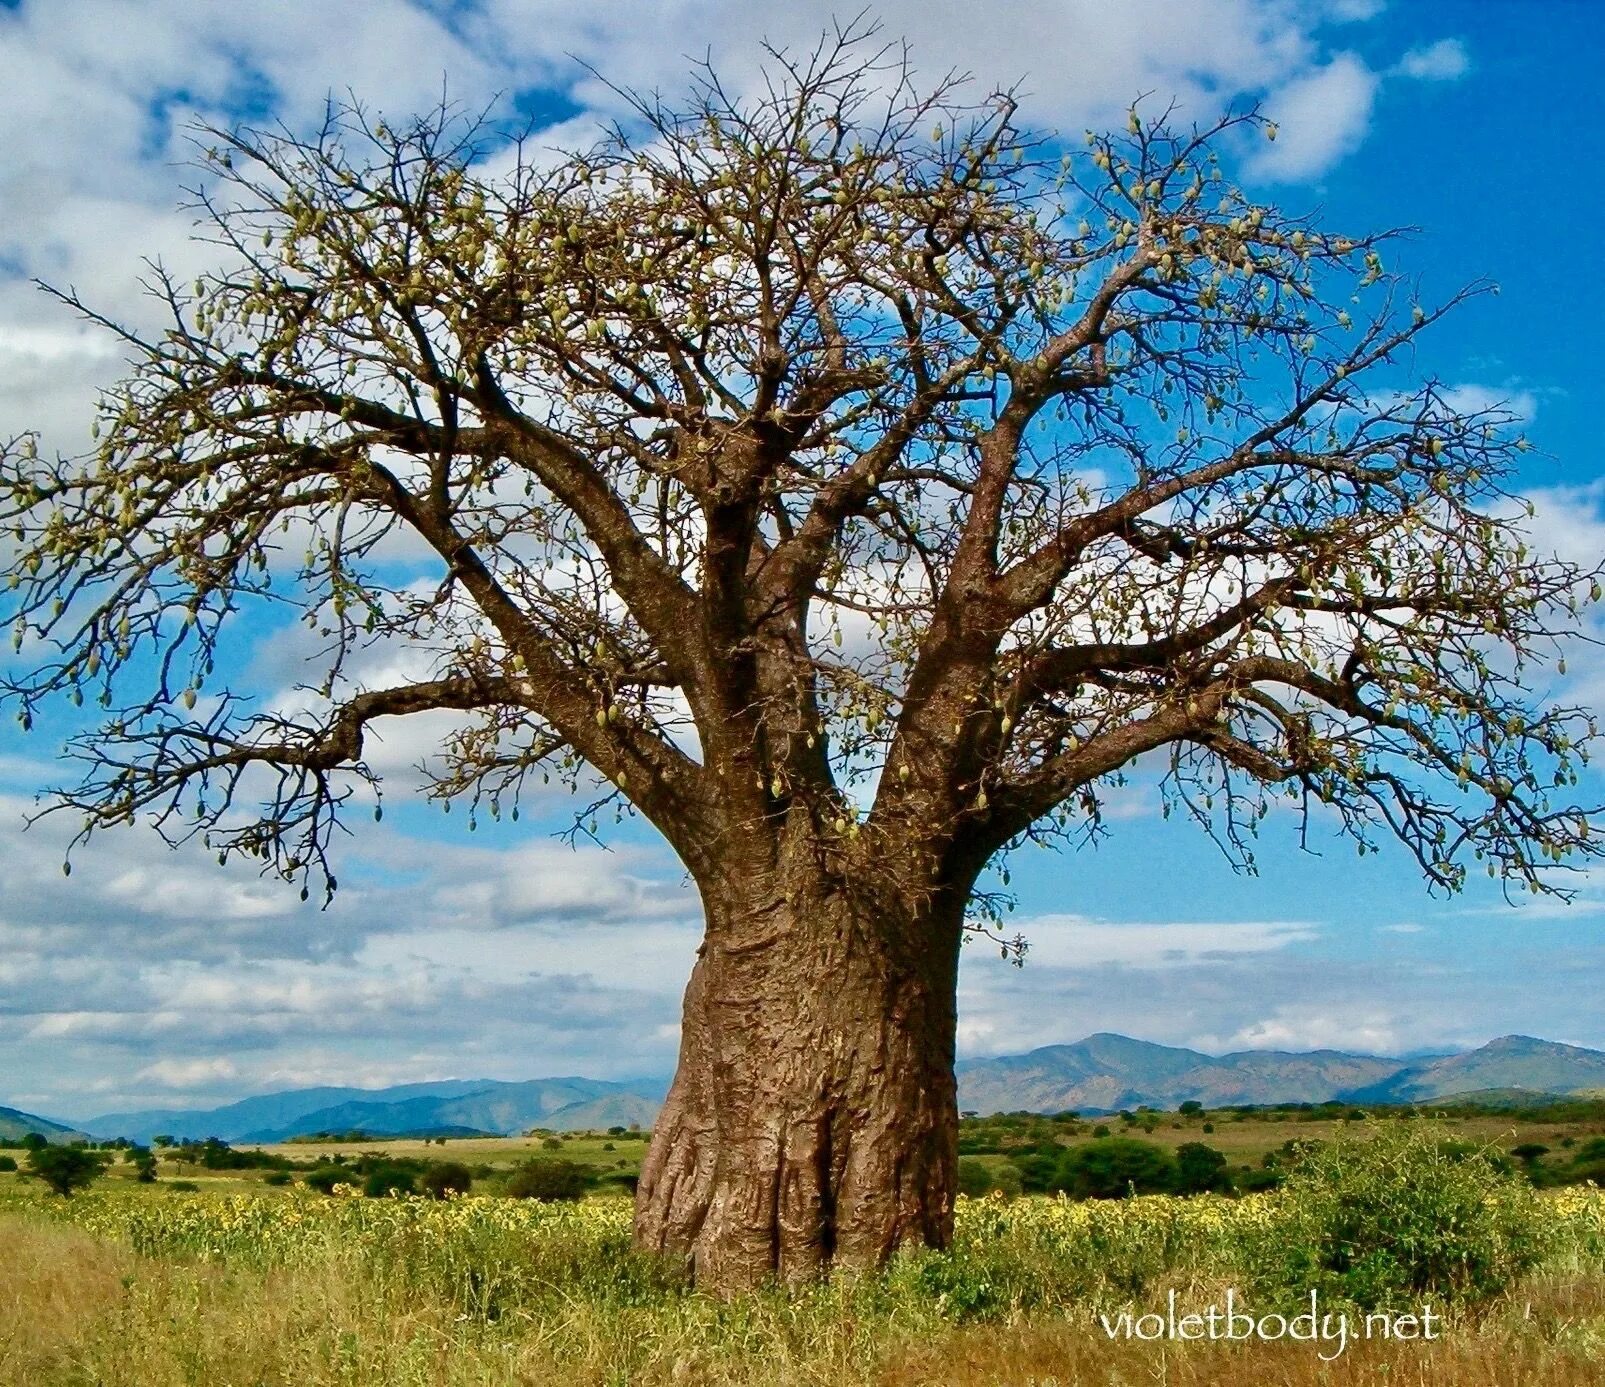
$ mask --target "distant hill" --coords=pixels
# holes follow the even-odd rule
[[[87,1139],[87,1134],[66,1125],[8,1107],[0,1106],[0,1139],[16,1141],[32,1133],[43,1135],[49,1142],[58,1144]]]
[[[1013,1111],[1104,1113],[1146,1106],[1168,1110],[1194,1099],[1208,1107],[1299,1102],[1411,1103],[1455,1098],[1505,1105],[1550,1094],[1573,1094],[1605,1086],[1605,1053],[1511,1035],[1465,1054],[1407,1059],[1322,1050],[1309,1052],[1243,1051],[1220,1056],[1100,1033],[1070,1045],[1044,1047],[1024,1055],[967,1061],[958,1065],[959,1108],[984,1114]]]
[[[1071,1044],[1047,1046],[1025,1054],[964,1061],[958,1067],[959,1109],[985,1114],[1014,1111],[1105,1113],[1144,1106],[1169,1110],[1190,1099],[1211,1107],[1333,1101],[1379,1104],[1460,1101],[1510,1107],[1557,1095],[1605,1092],[1605,1053],[1521,1036],[1506,1036],[1465,1054],[1402,1058],[1323,1050],[1304,1052],[1253,1050],[1219,1056],[1102,1032]],[[263,1095],[211,1110],[153,1110],[106,1114],[77,1125],[99,1137],[149,1142],[158,1133],[196,1140],[212,1136],[231,1142],[278,1142],[318,1132],[362,1131],[377,1136],[445,1132],[515,1134],[534,1128],[574,1130],[636,1125],[650,1127],[667,1087],[660,1081],[621,1083],[569,1076],[519,1082],[458,1079],[374,1089],[320,1087]],[[61,1140],[83,1135],[71,1127],[0,1108],[0,1136],[7,1135],[7,1118]]]
[[[1480,1090],[1519,1090],[1543,1094],[1577,1094],[1605,1086],[1605,1053],[1512,1034],[1493,1041],[1477,1050],[1412,1064],[1391,1077],[1350,1094],[1359,1102],[1400,1103],[1432,1101]]]
[[[1326,1100],[1352,1088],[1381,1082],[1401,1070],[1402,1060],[1326,1051],[1305,1052],[1247,1051],[1220,1056],[1099,1033],[1070,1045],[1045,1047],[1023,1055],[968,1061],[958,1067],[960,1109],[984,1114],[1015,1110],[1108,1112],[1139,1107],[1172,1108],[1193,1099],[1209,1106]]]
[[[84,1124],[97,1135],[149,1142],[157,1133],[198,1140],[211,1136],[230,1142],[276,1142],[320,1131],[362,1131],[379,1136],[454,1128],[500,1134],[522,1133],[535,1125],[560,1130],[652,1123],[666,1086],[654,1081],[632,1085],[573,1076],[523,1081],[455,1080],[372,1089],[322,1087],[265,1095],[210,1110],[153,1110],[105,1114]]]

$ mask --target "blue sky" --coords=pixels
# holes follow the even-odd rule
[[[668,852],[639,830],[616,840],[614,852],[572,851],[550,838],[562,806],[467,837],[461,819],[406,808],[411,771],[437,726],[394,727],[377,759],[393,776],[385,825],[356,825],[341,898],[328,913],[300,905],[291,891],[126,831],[77,856],[70,882],[59,873],[65,824],[19,828],[34,791],[53,780],[58,722],[26,736],[0,721],[0,1103],[77,1118],[131,1104],[200,1104],[307,1082],[383,1083],[452,1076],[662,1075],[672,1067],[680,993],[697,940],[697,903]],[[1018,0],[975,29],[972,5],[890,0],[879,12],[927,72],[963,65],[987,85],[1023,80],[1026,118],[1070,133],[1111,122],[1142,92],[1204,120],[1228,103],[1261,100],[1283,132],[1241,171],[1255,193],[1348,230],[1419,226],[1392,261],[1419,273],[1428,299],[1489,275],[1503,292],[1473,304],[1424,348],[1422,365],[1467,392],[1517,406],[1537,447],[1521,481],[1538,505],[1537,540],[1578,560],[1605,553],[1605,465],[1597,454],[1602,290],[1586,259],[1599,237],[1603,143],[1590,90],[1605,20],[1588,0],[1212,1],[1119,5]],[[349,89],[391,115],[431,105],[443,79],[470,105],[493,95],[563,117],[560,136],[579,138],[613,100],[568,54],[624,84],[678,89],[690,54],[708,51],[738,85],[752,76],[760,36],[806,40],[830,17],[829,5],[752,6],[708,0],[658,7],[545,0],[323,0],[248,7],[197,0],[25,0],[0,7],[0,119],[10,138],[0,154],[0,435],[35,427],[63,451],[83,447],[94,391],[117,375],[116,355],[27,285],[31,275],[74,285],[111,312],[140,322],[139,255],[200,267],[178,202],[185,119],[273,118],[304,127],[330,92]],[[1605,1048],[1605,874],[1583,879],[1577,904],[1509,907],[1480,881],[1459,899],[1431,899],[1402,852],[1362,859],[1340,841],[1299,852],[1292,822],[1272,823],[1255,877],[1237,876],[1188,826],[1162,821],[1138,778],[1102,848],[1068,857],[1028,851],[1015,864],[1019,925],[1032,943],[1023,971],[976,947],[961,980],[961,1051],[1010,1052],[1106,1029],[1208,1049],[1329,1046],[1394,1052],[1475,1044],[1513,1030]],[[264,689],[295,682],[294,645],[260,636],[241,656]],[[1577,652],[1566,694],[1605,707],[1605,661]]]

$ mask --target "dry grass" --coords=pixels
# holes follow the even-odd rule
[[[1359,1344],[1328,1365],[1305,1345],[1167,1345],[1112,1342],[1088,1319],[1041,1315],[967,1327],[799,1313],[778,1299],[729,1310],[691,1297],[678,1312],[604,1313],[578,1298],[557,1316],[512,1314],[493,1321],[462,1319],[444,1307],[379,1289],[338,1260],[294,1270],[262,1271],[176,1259],[145,1259],[74,1229],[23,1217],[2,1217],[0,1232],[0,1383],[7,1387],[336,1387],[512,1387],[529,1383],[569,1387],[783,1387],[787,1384],[910,1387],[914,1384],[1147,1387],[1351,1387],[1380,1383],[1436,1387],[1597,1387],[1605,1375],[1605,1279],[1596,1272],[1554,1272],[1531,1280],[1477,1323],[1461,1323],[1433,1344]]]

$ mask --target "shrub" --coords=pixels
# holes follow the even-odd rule
[[[263,1183],[268,1186],[279,1187],[289,1185],[292,1181],[292,1176],[288,1171],[274,1170],[263,1177]]]
[[[1122,1198],[1131,1193],[1156,1193],[1172,1188],[1176,1174],[1176,1162],[1169,1152],[1156,1144],[1136,1139],[1111,1137],[1074,1148],[1061,1157],[1056,1177],[1056,1187],[1078,1198]]]
[[[960,1156],[957,1165],[957,1187],[959,1193],[968,1197],[979,1197],[991,1192],[991,1171],[986,1163],[971,1156]]]
[[[407,1195],[415,1192],[416,1171],[400,1164],[382,1163],[373,1165],[367,1170],[363,1183],[363,1194],[369,1198],[382,1198],[394,1195]]]
[[[997,1191],[1011,1198],[1022,1193],[1023,1183],[1021,1170],[1012,1163],[991,1164],[972,1157],[961,1157],[958,1163],[958,1192],[970,1197],[983,1197]]]
[[[1415,1308],[1426,1298],[1472,1306],[1497,1294],[1541,1258],[1537,1194],[1489,1152],[1445,1141],[1435,1127],[1411,1121],[1373,1126],[1368,1133],[1298,1150],[1289,1164],[1276,1217],[1249,1250],[1261,1292],[1301,1305],[1313,1288],[1329,1301],[1350,1303],[1363,1310]]]
[[[353,1184],[352,1172],[346,1169],[343,1165],[326,1164],[314,1167],[303,1178],[303,1183],[310,1188],[327,1195],[332,1193],[337,1184]]]
[[[590,1183],[589,1174],[581,1164],[562,1159],[530,1159],[514,1169],[504,1189],[506,1196],[514,1198],[528,1198],[552,1201],[573,1201],[582,1198]]]
[[[15,1172],[18,1168],[15,1158],[8,1155],[0,1155],[0,1172]]]
[[[1011,1164],[1015,1167],[1022,1190],[1031,1193],[1043,1193],[1055,1188],[1059,1161],[1059,1156],[1056,1150],[1052,1155],[1036,1152],[1011,1157]]]
[[[466,1194],[471,1188],[474,1176],[465,1165],[455,1162],[439,1162],[431,1164],[420,1180],[422,1192],[436,1199],[443,1199],[451,1195]]]
[[[1224,1174],[1227,1163],[1225,1156],[1214,1148],[1199,1142],[1187,1142],[1178,1147],[1175,1154],[1176,1174],[1173,1187],[1176,1192],[1184,1194],[1201,1193],[1221,1188],[1225,1182]]]

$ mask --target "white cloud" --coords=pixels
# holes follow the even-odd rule
[[[177,1090],[186,1090],[203,1088],[238,1077],[238,1070],[233,1062],[225,1058],[181,1061],[161,1060],[138,1071],[134,1078]]]
[[[1448,37],[1425,46],[1411,49],[1400,60],[1395,70],[1398,74],[1415,80],[1438,81],[1454,81],[1467,74],[1470,68],[1470,58],[1463,41]]]
[[[1340,53],[1326,63],[1297,76],[1275,91],[1265,104],[1265,114],[1278,126],[1276,140],[1255,153],[1251,161],[1252,172],[1263,178],[1292,182],[1317,176],[1360,145],[1367,133],[1379,79],[1355,53]]]
[[[1538,408],[1538,393],[1532,389],[1511,384],[1496,386],[1472,383],[1461,383],[1446,388],[1442,393],[1446,404],[1456,413],[1469,414],[1496,411],[1507,414],[1524,423],[1529,423],[1535,418]]]
[[[1329,18],[1338,22],[1353,22],[1369,20],[1383,11],[1386,7],[1386,0],[1329,0]]]
[[[1364,1053],[1396,1054],[1405,1044],[1398,1017],[1382,1009],[1368,1009],[1357,1012],[1347,1008],[1335,1012],[1315,1004],[1278,1006],[1271,1015],[1244,1026],[1230,1036],[1217,1041],[1210,1038],[1206,1049],[1229,1051],[1245,1049],[1276,1050],[1339,1049]]]

